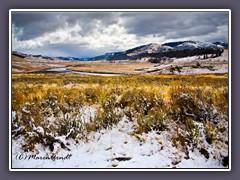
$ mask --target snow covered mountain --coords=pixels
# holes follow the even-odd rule
[[[220,41],[219,41],[212,43],[218,46],[218,47],[222,47],[226,49],[228,49],[228,43]]]
[[[162,44],[165,46],[169,46],[175,49],[176,50],[193,49],[199,48],[204,49],[202,48],[206,49],[210,48],[214,49],[221,48],[216,44],[208,42],[196,41],[180,41],[178,42],[173,42]]]
[[[29,54],[25,54],[20,52],[14,51],[13,50],[12,55],[13,55],[17,56],[21,58],[32,59],[36,59],[34,58],[38,59],[51,60],[57,60],[72,61],[80,61],[85,59],[80,59],[82,58],[67,56],[69,57],[57,56],[58,57],[50,56],[37,55]]]
[[[151,56],[152,57],[156,54],[166,54],[167,52],[168,56],[172,51],[173,53],[171,54],[176,54],[177,51],[187,50],[192,51],[190,50],[207,49],[212,49],[210,50],[219,49],[224,49],[226,46],[226,44],[205,42],[199,41],[180,41],[176,42],[173,42],[165,43],[161,45],[156,43],[152,43],[145,45],[140,46],[121,52],[107,53],[103,55],[98,56],[88,59],[91,60],[116,60],[139,59],[139,58]]]
[[[116,58],[121,59],[125,59],[127,58],[127,54],[126,56],[125,52],[110,52],[112,53],[107,53],[103,55],[96,56],[91,58],[89,58],[87,59],[92,61],[97,60],[109,60],[113,58],[115,58],[116,61]]]
[[[156,43],[152,43],[145,45],[134,48],[126,51],[127,55],[130,56],[137,55],[145,53],[151,54],[149,53],[156,53],[170,51],[174,49],[175,48],[169,47],[171,46],[166,46],[160,45]]]

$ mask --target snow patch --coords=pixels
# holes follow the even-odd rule
[[[64,160],[35,160],[37,159],[20,160],[15,157],[20,153],[22,153],[20,146],[24,143],[24,139],[20,138],[16,140],[13,140],[13,145],[12,162],[13,168],[174,168],[172,167],[181,168],[224,168],[219,161],[220,160],[214,159],[212,155],[207,159],[197,150],[189,151],[189,158],[186,158],[186,154],[172,145],[171,138],[168,131],[164,131],[160,132],[154,131],[148,133],[144,133],[140,135],[132,133],[134,123],[130,121],[125,117],[110,130],[106,129],[102,130],[99,132],[91,132],[88,136],[88,141],[82,141],[76,144],[70,140],[65,140],[65,137],[58,137],[65,143],[69,143],[70,151],[63,150],[58,143],[54,144],[54,154],[61,157],[65,157],[70,154],[72,158]],[[41,145],[37,145],[38,152],[29,152],[24,154],[28,156],[35,154],[43,157],[52,155],[49,151],[44,149]],[[93,108],[87,107],[81,109],[89,115],[93,110]]]
[[[34,127],[33,130],[40,134],[44,135],[44,129],[42,127],[38,126],[36,127]]]
[[[30,114],[30,111],[29,111],[24,108],[23,107],[22,112],[23,112],[27,114]]]
[[[97,112],[95,108],[91,106],[84,106],[80,108],[79,111],[81,116],[81,120],[83,123],[87,123],[92,121],[95,117]]]
[[[12,121],[13,123],[16,119],[16,111],[12,111]]]

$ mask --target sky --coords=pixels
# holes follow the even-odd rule
[[[152,43],[156,43],[161,44],[167,42],[187,40],[202,41],[210,42],[221,41],[228,42],[228,12],[15,12],[12,12],[12,50],[30,54],[38,54],[50,56],[62,56],[85,57],[91,57],[104,54],[108,52],[115,52],[122,51],[142,45]]]

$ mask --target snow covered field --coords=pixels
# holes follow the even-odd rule
[[[178,72],[174,72],[174,74],[185,75],[204,74],[209,74],[214,73],[219,74],[224,73],[228,73],[228,52],[224,52],[221,56],[213,58],[209,57],[208,59],[202,59],[204,58],[199,56],[195,56],[180,58],[173,58],[171,63],[163,64],[156,65],[156,67],[146,69],[152,74],[167,74],[171,73],[170,70],[171,67],[179,66],[182,69]],[[192,66],[196,66],[197,62],[201,66],[193,68]],[[202,64],[208,65],[210,68],[204,67]]]
[[[18,74],[13,76],[12,97],[12,116],[11,123],[12,137],[11,162],[12,168],[123,168],[206,168],[227,169],[229,165],[228,96],[228,75],[199,75],[189,76],[167,75],[127,76],[117,77],[88,76],[53,74]]]
[[[172,145],[171,137],[175,134],[165,131],[161,132],[155,131],[146,134],[138,135],[132,135],[134,128],[134,123],[130,122],[127,118],[123,118],[119,123],[110,130],[102,130],[99,132],[93,132],[89,134],[87,139],[92,139],[87,141],[76,144],[73,140],[65,140],[62,136],[61,138],[69,145],[70,151],[63,150],[60,145],[56,143],[54,146],[54,150],[52,153],[49,149],[43,148],[39,143],[37,146],[37,151],[25,153],[21,148],[21,145],[25,143],[22,138],[12,141],[12,168],[224,168],[219,160],[214,157],[217,153],[220,159],[221,150],[217,149],[204,142],[206,148],[210,149],[209,157],[205,157],[197,148],[190,151],[191,147],[189,147],[189,154],[188,156],[179,149],[178,149]],[[224,146],[220,148],[224,150],[226,156],[228,153],[228,148]],[[52,159],[41,159],[41,158],[52,157]]]

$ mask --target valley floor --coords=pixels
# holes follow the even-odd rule
[[[24,59],[17,57],[13,56],[13,61],[12,72],[15,73],[37,73],[35,72],[48,73],[50,69],[52,71],[57,70],[54,72],[60,73],[62,68],[62,72],[70,71],[72,73],[77,73],[100,74],[107,74],[111,75],[116,74],[132,75],[147,74],[168,74],[191,75],[195,74],[228,73],[228,52],[224,52],[220,57],[209,58],[205,59],[201,56],[195,56],[180,58],[174,58],[163,61],[159,63],[149,63],[149,59],[135,60],[117,60],[105,61],[107,60],[99,61],[75,61],[71,62],[61,61],[55,61],[39,59]]]

